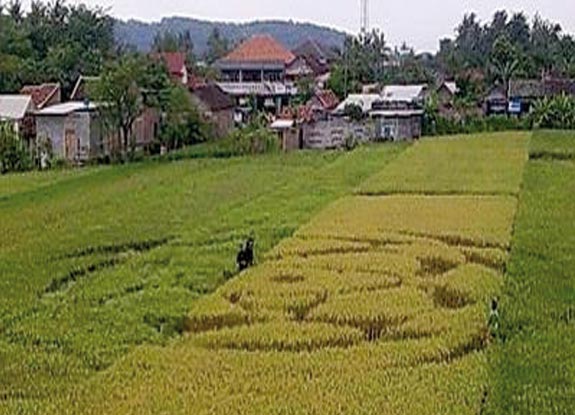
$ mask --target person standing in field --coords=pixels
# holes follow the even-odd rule
[[[497,298],[493,298],[491,305],[491,308],[489,317],[488,322],[489,331],[492,339],[495,339],[499,337],[500,324],[499,303]]]
[[[241,246],[236,260],[239,272],[243,271],[254,265],[255,257],[254,253],[255,241],[254,239],[250,237],[245,244]]]

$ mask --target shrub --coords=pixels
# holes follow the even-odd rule
[[[489,117],[469,115],[461,119],[455,119],[438,116],[425,115],[424,119],[423,132],[424,136],[435,136],[461,134],[473,134],[485,132],[494,132],[523,130],[530,129],[532,125],[531,120],[527,118],[522,119],[520,118],[504,116],[489,116]]]
[[[562,95],[556,97],[543,99],[535,103],[531,116],[532,123],[538,128],[555,129],[575,129],[575,97]]]
[[[7,124],[0,124],[0,173],[3,174],[10,172],[14,172],[30,170],[32,167],[32,163],[27,148],[10,124],[6,123]]]

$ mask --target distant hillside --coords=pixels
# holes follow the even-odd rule
[[[290,21],[260,21],[240,24],[232,23],[211,22],[187,18],[173,17],[164,19],[159,22],[148,23],[132,20],[126,22],[117,20],[115,29],[116,39],[121,43],[131,45],[142,51],[148,51],[151,47],[155,35],[159,32],[170,31],[177,33],[189,30],[192,36],[196,54],[201,55],[205,52],[208,37],[216,26],[224,36],[236,43],[255,34],[267,33],[273,36],[290,48],[294,48],[303,41],[312,38],[328,46],[341,46],[345,38],[345,33],[329,28],[307,23],[298,23]]]

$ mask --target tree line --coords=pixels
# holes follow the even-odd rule
[[[510,16],[506,11],[497,11],[489,23],[482,23],[474,13],[466,15],[456,29],[456,37],[441,40],[439,51],[435,54],[423,53],[418,55],[407,43],[398,48],[391,48],[382,32],[378,30],[356,36],[348,36],[332,71],[331,87],[342,97],[347,92],[358,92],[362,85],[374,83],[431,83],[439,79],[455,80],[461,85],[462,95],[474,100],[491,85],[498,83],[504,86],[513,78],[524,78],[539,79],[544,74],[575,78],[575,39],[571,34],[564,33],[560,25],[543,19],[537,14],[531,23],[525,14],[517,13]]]
[[[98,75],[102,69],[105,62],[114,58],[117,53],[113,29],[113,19],[101,8],[89,8],[83,5],[71,5],[62,0],[54,0],[47,3],[37,0],[32,1],[29,11],[25,13],[20,0],[13,0],[8,3],[0,3],[0,91],[18,91],[24,84],[38,84],[48,80],[59,82],[65,95],[70,93],[79,75]]]

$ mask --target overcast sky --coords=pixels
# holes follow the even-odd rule
[[[575,33],[575,0],[394,0],[370,0],[370,26],[381,28],[393,45],[399,45],[404,41],[413,46],[419,51],[437,49],[439,38],[453,35],[454,30],[466,12],[476,12],[483,21],[490,19],[495,11],[504,8],[510,11],[523,11],[531,17],[537,13],[548,19],[561,23],[565,31]],[[177,15],[213,20],[238,21],[248,21],[258,19],[289,19],[317,23],[357,33],[360,19],[360,0],[286,0],[282,1],[258,0],[83,0],[86,4],[106,6],[114,16],[126,19],[132,18],[147,21],[156,21],[162,18]]]

